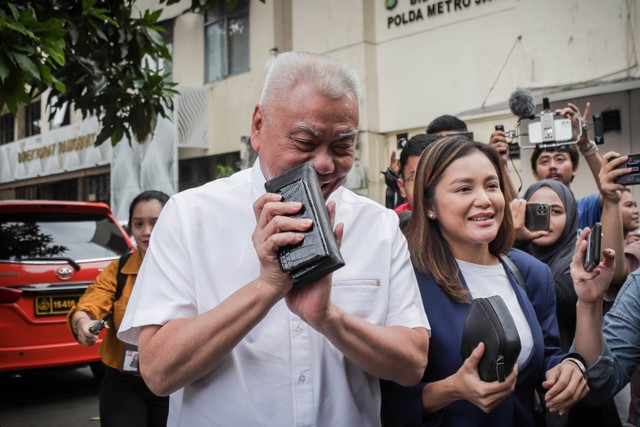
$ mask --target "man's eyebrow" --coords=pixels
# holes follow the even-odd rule
[[[318,138],[322,137],[322,132],[308,124],[304,122],[299,122],[294,124],[294,125],[298,130],[303,131],[309,133]]]
[[[338,133],[337,138],[338,139],[349,139],[357,136],[359,129],[355,128],[342,132]]]
[[[300,122],[293,124],[298,130],[303,131],[309,133],[318,138],[320,138],[323,136],[323,132],[304,122]],[[335,139],[349,139],[355,137],[359,132],[359,128],[354,128],[338,133]]]

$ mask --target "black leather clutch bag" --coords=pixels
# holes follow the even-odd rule
[[[520,338],[512,317],[506,305],[501,297],[497,295],[486,298],[477,298],[472,301],[470,310],[465,321],[462,337],[461,354],[463,359],[468,358],[476,346],[482,341],[485,345],[485,352],[478,366],[479,377],[486,382],[498,381],[503,382],[511,372],[518,358],[521,348]]]
[[[344,261],[340,253],[336,238],[331,225],[329,216],[313,164],[306,162],[265,183],[266,192],[281,194],[285,201],[300,201],[304,207],[292,217],[309,218],[313,220],[313,226],[305,233],[305,237],[300,244],[281,248],[278,254],[281,270],[290,273],[294,285],[302,285],[310,283],[344,266]]]

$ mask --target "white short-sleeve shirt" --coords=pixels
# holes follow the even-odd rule
[[[363,426],[380,425],[380,392],[378,379],[367,374],[348,360],[324,337],[291,312],[284,301],[279,301],[254,329],[250,331],[223,362],[207,375],[184,388],[181,395],[172,396],[170,425],[185,426],[339,426]],[[146,325],[162,325],[174,319],[196,316],[213,308],[241,287],[259,276],[259,263],[251,237],[256,225],[252,205],[264,192],[265,179],[257,161],[253,168],[176,195],[167,203],[156,225],[118,336],[126,342],[137,342],[140,327]],[[333,274],[332,301],[345,311],[375,324],[429,328],[404,237],[399,230],[397,215],[391,210],[344,188],[339,188],[330,197],[336,204],[336,223],[345,223],[341,251],[346,265]]]

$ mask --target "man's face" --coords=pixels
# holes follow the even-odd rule
[[[413,199],[414,185],[416,176],[415,175],[420,156],[409,156],[406,163],[403,172],[401,170],[403,178],[397,180],[398,186],[402,196],[408,202],[409,208],[413,209]]]
[[[259,105],[255,106],[252,123],[251,144],[259,154],[261,167],[266,179],[274,178],[289,169],[308,161],[314,164],[325,199],[344,182],[354,162],[355,149],[359,116],[357,100],[353,94],[346,95],[338,99],[331,99],[319,93],[309,85],[298,84],[279,102],[275,102],[267,112]]]
[[[549,151],[551,152],[544,151],[540,155],[536,163],[536,170],[533,171],[534,176],[537,180],[546,179],[553,179],[561,182],[568,186],[570,186],[572,180],[576,173],[573,167],[569,153],[565,152]]]

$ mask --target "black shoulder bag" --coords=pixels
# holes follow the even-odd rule
[[[485,352],[478,366],[478,372],[482,380],[487,382],[498,381],[503,382],[512,370],[516,362],[521,349],[521,343],[517,329],[509,310],[500,296],[496,295],[488,298],[475,298],[471,303],[471,307],[465,321],[462,335],[461,356],[464,359],[468,358],[475,347],[482,341],[485,345]],[[512,273],[522,288],[526,290],[526,285],[515,264],[507,255],[500,255],[500,258]]]

